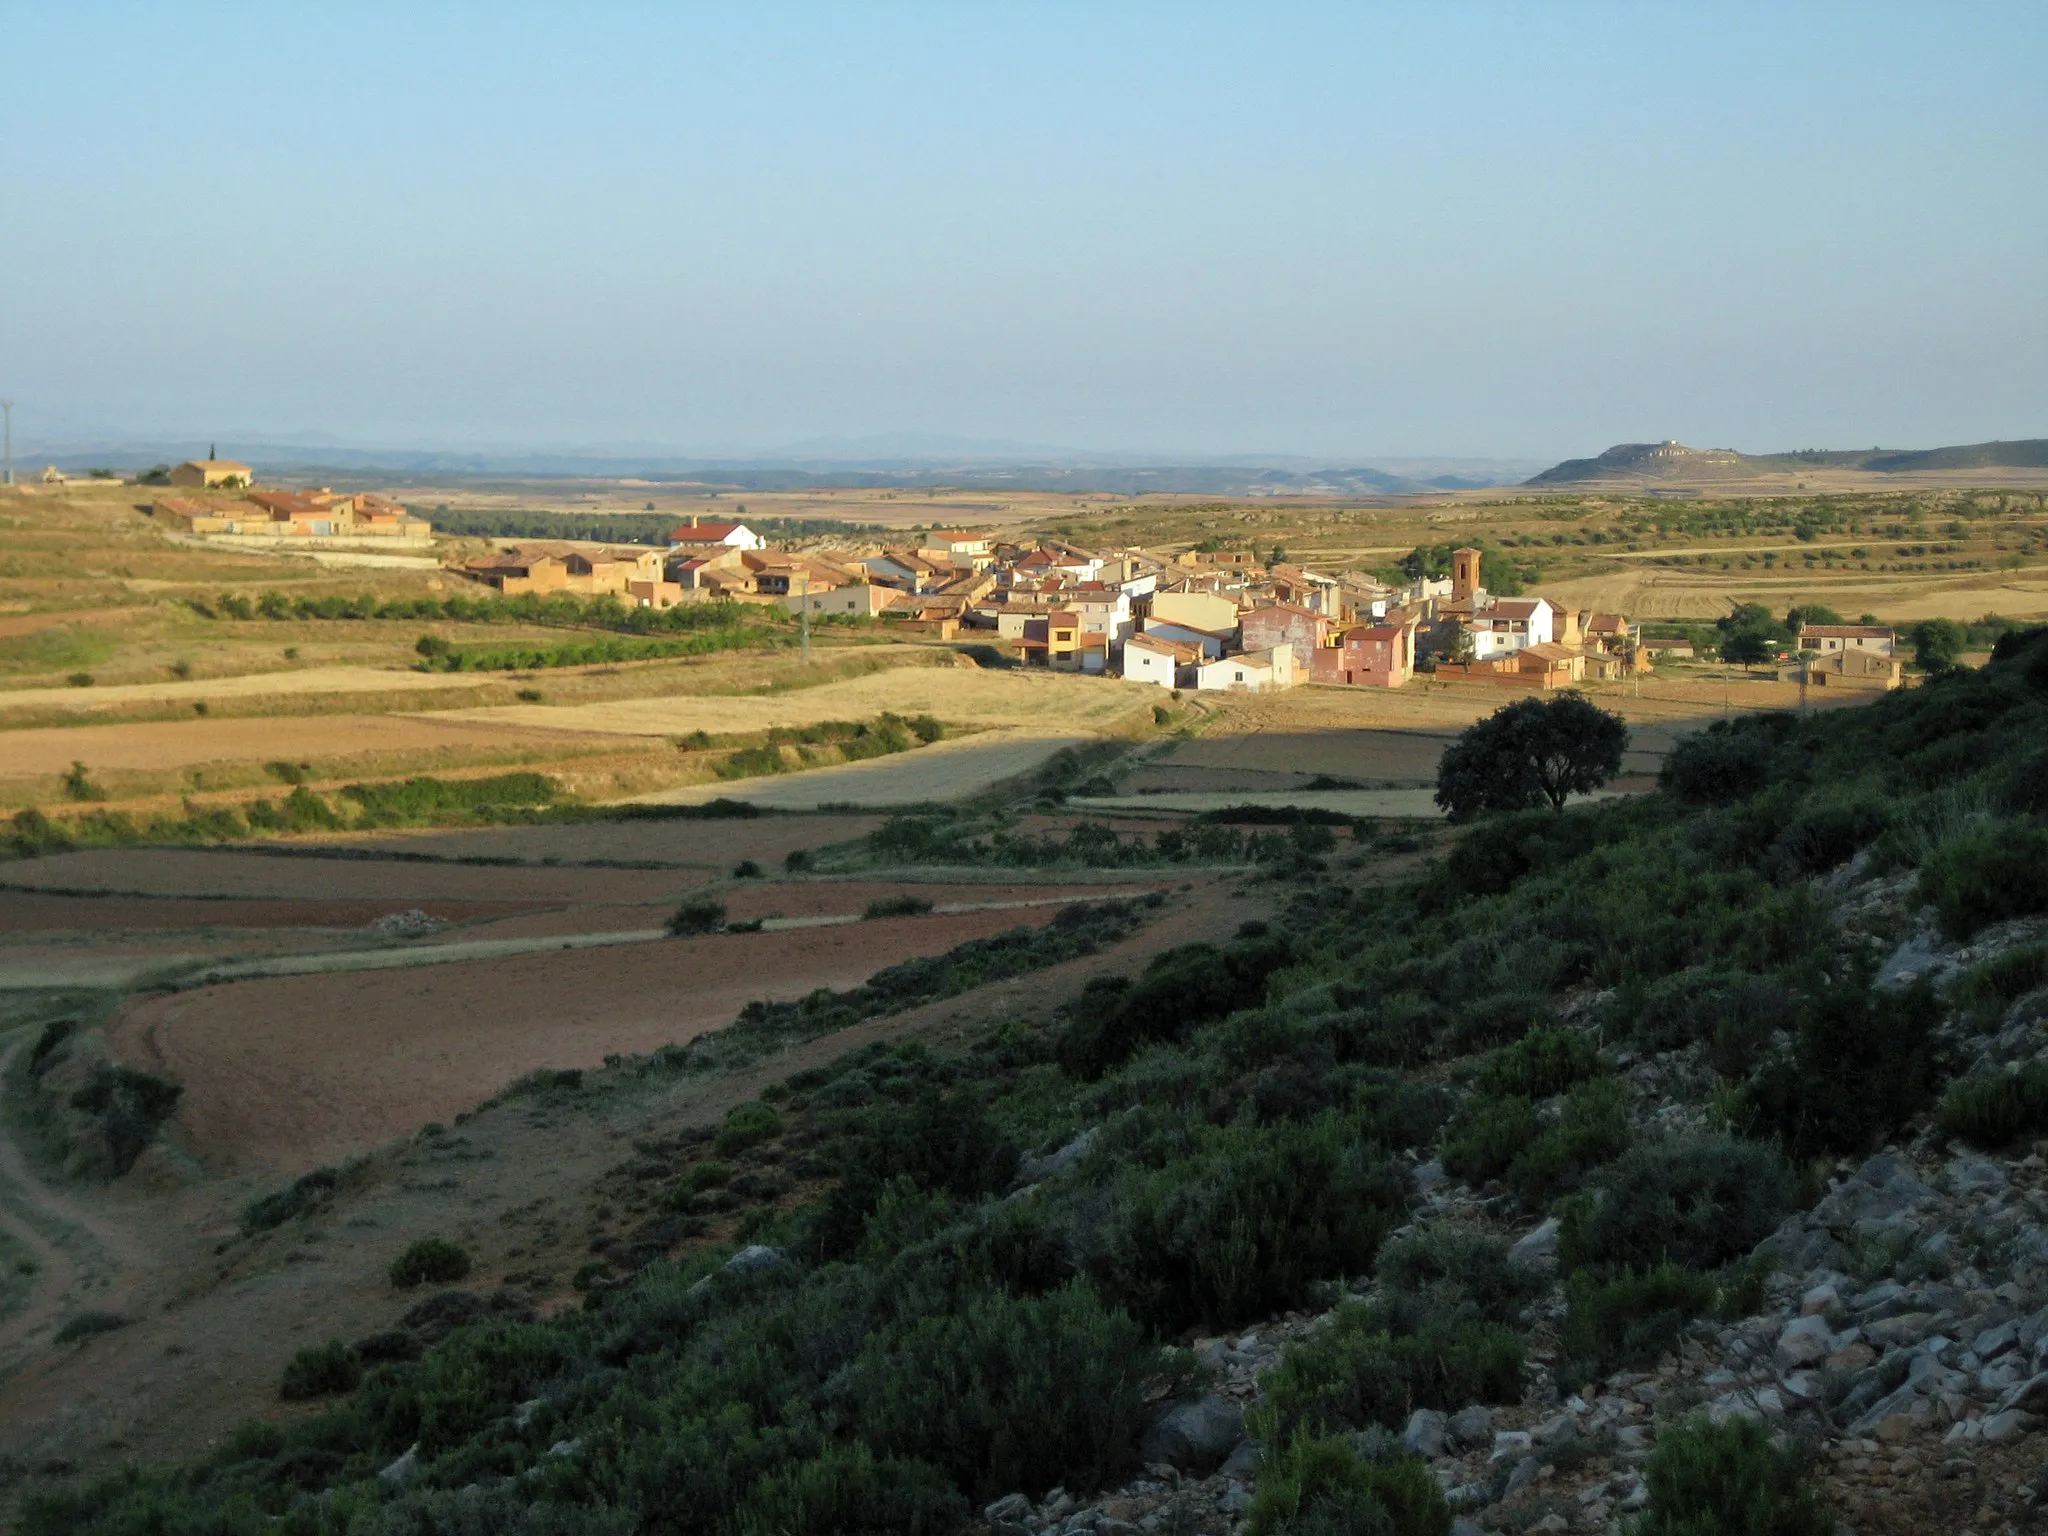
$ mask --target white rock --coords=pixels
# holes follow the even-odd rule
[[[1780,1370],[1789,1371],[1816,1364],[1825,1358],[1835,1347],[1833,1334],[1825,1318],[1815,1312],[1791,1320],[1780,1333],[1774,1347],[1774,1358]]]
[[[1557,1255],[1560,1222],[1557,1217],[1550,1217],[1516,1242],[1510,1250],[1509,1256],[1510,1262],[1535,1267],[1547,1267],[1555,1263]]]

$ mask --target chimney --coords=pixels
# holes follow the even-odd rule
[[[697,513],[690,514],[689,526],[693,529],[697,528],[699,520]]]

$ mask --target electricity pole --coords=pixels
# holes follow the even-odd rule
[[[11,414],[14,404],[13,399],[0,400],[0,418],[4,418],[4,450],[0,450],[0,482],[11,487],[14,483],[12,456]]]
[[[804,666],[808,667],[811,663],[810,614],[808,602],[808,568],[804,567],[800,572],[800,617],[802,641],[802,658]]]

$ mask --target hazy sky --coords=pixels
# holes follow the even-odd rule
[[[913,432],[1190,453],[1570,455],[1657,436],[1738,448],[1911,446],[2048,432],[2048,4],[1427,3],[737,4],[99,4],[89,0],[0,0],[0,381],[24,438],[100,433],[324,433],[357,444],[653,443],[689,450],[771,445],[824,435]]]

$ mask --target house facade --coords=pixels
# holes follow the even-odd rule
[[[738,521],[703,520],[693,513],[687,524],[672,531],[667,541],[668,549],[700,551],[722,548],[751,550],[763,548],[766,541],[758,534]]]
[[[1227,656],[1200,663],[1196,669],[1196,688],[1206,691],[1241,691],[1254,692],[1293,687],[1296,681],[1293,651],[1288,645],[1272,649]]]
[[[1803,624],[1798,633],[1797,641],[1799,650],[1816,652],[1825,655],[1848,652],[1857,652],[1886,657],[1895,656],[1897,648],[1896,631],[1886,626]]]
[[[1239,624],[1243,647],[1248,651],[1268,650],[1285,644],[1294,651],[1297,672],[1308,675],[1314,653],[1327,647],[1330,620],[1324,614],[1300,605],[1283,602],[1254,608],[1242,614]]]
[[[1342,631],[1332,644],[1321,647],[1313,654],[1311,678],[1312,682],[1395,688],[1405,685],[1414,674],[1416,624],[1407,622],[1355,627]]]
[[[183,462],[169,471],[170,483],[176,486],[198,488],[245,488],[253,484],[253,470],[245,464],[230,460],[211,458]]]
[[[1169,689],[1195,686],[1195,670],[1202,658],[1196,647],[1140,633],[1125,641],[1122,654],[1122,676],[1127,680],[1151,684]]]

